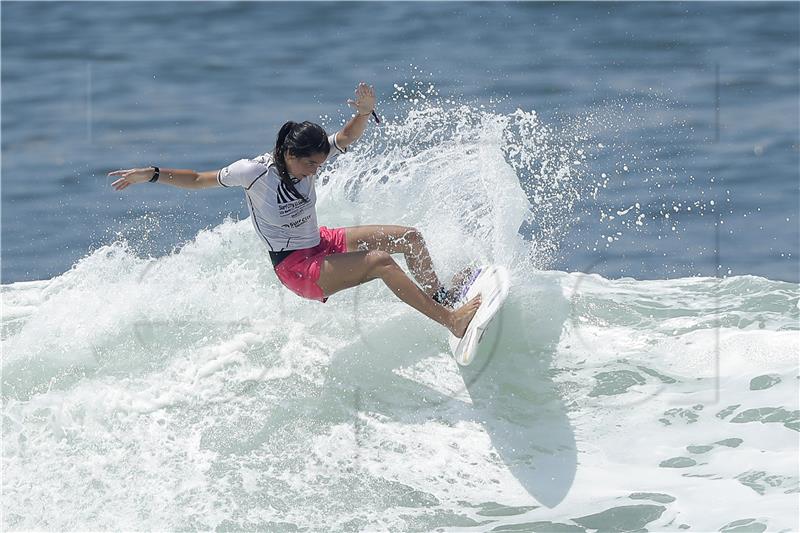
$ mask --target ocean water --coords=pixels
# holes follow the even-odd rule
[[[798,531],[800,288],[798,284],[798,4],[459,4],[2,3],[2,529],[7,530],[431,531]],[[279,285],[237,190],[184,191],[149,185],[114,193],[105,175],[110,169],[148,164],[205,170],[266,151],[282,121],[309,117],[333,131],[347,116],[344,101],[361,78],[375,85],[383,121],[319,176],[318,219],[328,227],[392,222],[421,229],[443,279],[469,264],[501,263],[511,271],[512,291],[479,359],[460,369],[448,354],[446,331],[397,300],[379,281],[337,294],[324,305],[301,300]]]

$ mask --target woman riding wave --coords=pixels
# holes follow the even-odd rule
[[[361,82],[355,91],[355,100],[347,101],[357,112],[341,130],[329,136],[321,126],[310,122],[287,122],[280,128],[274,150],[251,159],[241,159],[219,170],[201,172],[153,167],[113,171],[107,175],[120,177],[111,184],[119,192],[131,185],[147,182],[163,183],[186,189],[200,189],[216,187],[244,187],[250,217],[257,233],[268,249],[277,277],[288,288],[302,297],[323,302],[336,292],[379,278],[404,302],[447,328],[457,337],[462,337],[481,302],[480,294],[457,309],[451,309],[458,288],[445,289],[437,277],[423,237],[416,228],[393,225],[372,225],[338,228],[329,228],[317,225],[315,179],[321,165],[344,153],[348,146],[360,138],[374,113],[376,101],[373,88]],[[409,269],[419,285],[415,284],[390,255],[402,253]],[[454,283],[463,282],[463,273],[454,279]]]

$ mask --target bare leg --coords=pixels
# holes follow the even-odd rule
[[[408,269],[426,294],[432,295],[442,286],[435,272],[430,254],[421,233],[416,228],[396,225],[366,225],[345,228],[348,251],[365,250],[381,250],[390,254],[403,253]]]
[[[480,294],[456,310],[450,310],[436,302],[412,281],[386,251],[373,250],[329,255],[324,259],[318,284],[327,297],[341,290],[359,285],[374,279],[380,279],[403,301],[425,315],[446,327],[458,338],[463,336],[470,321],[480,305]]]

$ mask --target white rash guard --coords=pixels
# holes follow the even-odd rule
[[[241,159],[223,168],[218,172],[217,179],[220,185],[227,187],[244,187],[249,213],[256,231],[270,250],[275,252],[310,248],[319,244],[320,238],[315,206],[317,198],[315,188],[316,174],[295,184],[296,190],[307,198],[307,203],[291,194],[283,184],[275,166],[272,153],[268,152],[253,159]],[[346,151],[336,144],[335,134],[329,135],[330,149],[326,162]]]

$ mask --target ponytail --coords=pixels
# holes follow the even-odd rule
[[[309,200],[297,190],[291,177],[286,166],[285,156],[290,146],[286,142],[286,138],[296,125],[294,121],[288,121],[283,125],[279,131],[273,155],[273,159],[275,163],[277,170],[283,184],[295,198],[301,198],[305,204]]]
[[[305,202],[310,201],[298,192],[286,166],[286,154],[290,151],[296,157],[305,157],[319,153],[328,154],[330,150],[330,144],[323,128],[310,122],[296,123],[288,120],[279,130],[273,155],[273,159],[282,182],[291,193]]]
[[[287,135],[289,134],[296,124],[294,121],[288,121],[283,125],[279,131],[273,156],[279,175],[283,178],[285,174],[288,178],[288,171],[286,170],[285,157],[284,159],[286,148],[287,148],[285,143]]]

